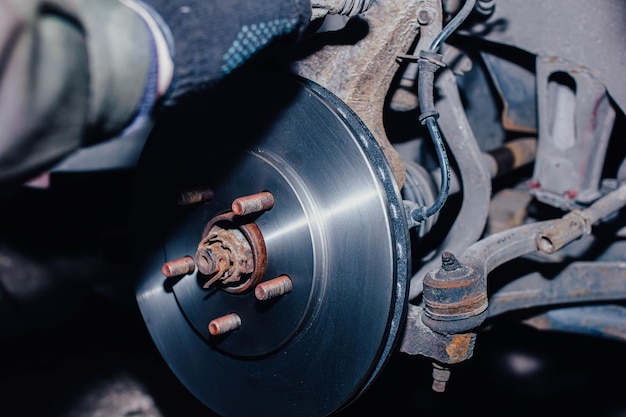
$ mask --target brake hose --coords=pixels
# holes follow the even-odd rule
[[[422,221],[438,212],[443,206],[448,198],[450,186],[450,168],[448,159],[437,121],[439,114],[435,109],[434,100],[434,77],[437,70],[445,65],[442,61],[442,55],[438,51],[447,38],[461,25],[474,8],[477,0],[467,0],[459,12],[442,30],[434,39],[428,50],[420,50],[418,61],[418,99],[421,112],[419,119],[420,123],[426,126],[435,147],[441,172],[441,183],[439,193],[434,203],[429,207],[420,207],[412,212],[413,219],[418,222]]]
[[[462,24],[472,11],[474,8],[477,0],[466,0],[465,4],[457,14],[442,30],[435,38],[431,44],[429,50],[432,52],[437,52],[445,40]]]

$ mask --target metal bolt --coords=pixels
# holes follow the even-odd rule
[[[293,284],[290,278],[286,275],[282,275],[278,277],[264,282],[263,282],[256,286],[255,291],[255,295],[258,300],[263,301],[269,300],[283,295],[291,292],[293,288]]]
[[[208,328],[209,333],[214,336],[223,335],[235,331],[241,327],[241,319],[239,315],[235,313],[231,313],[214,319],[209,323]]]
[[[269,210],[274,206],[274,196],[269,192],[265,191],[260,193],[242,197],[235,199],[232,203],[232,212],[236,215],[241,216]]]
[[[453,271],[459,269],[461,266],[457,259],[455,257],[452,253],[448,251],[444,251],[441,256],[442,260],[442,268],[446,271]]]
[[[436,363],[433,363],[433,379],[432,390],[436,392],[445,392],[447,381],[449,380],[451,372],[449,368],[444,367]]]
[[[417,16],[417,20],[420,25],[429,25],[432,21],[432,17],[428,10],[423,9],[419,11]]]
[[[179,193],[177,200],[177,205],[189,205],[207,201],[211,200],[213,197],[213,190],[206,188],[208,189],[192,189],[183,191]]]
[[[193,258],[189,256],[185,256],[185,257],[164,263],[162,266],[162,274],[166,277],[171,277],[184,275],[193,273],[195,270],[195,263]]]

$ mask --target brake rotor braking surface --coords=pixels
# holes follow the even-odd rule
[[[331,93],[312,82],[286,75],[265,72],[227,82],[189,113],[173,115],[157,126],[146,146],[138,165],[134,199],[135,248],[140,274],[136,297],[150,334],[173,372],[197,398],[221,416],[326,416],[342,408],[360,396],[375,379],[393,351],[405,318],[409,256],[409,238],[400,192],[380,147],[354,113]],[[208,253],[240,266],[265,261],[261,279],[245,287],[251,268],[238,267],[235,284],[219,280],[204,288],[210,277],[193,267],[193,272],[167,277],[162,274],[163,263],[196,255],[205,228],[212,220],[225,215],[228,220],[216,231]],[[236,215],[231,212],[234,199],[271,192],[273,206],[250,214]],[[277,278],[290,285],[288,290],[263,300],[255,296],[255,288]],[[213,198],[183,205],[173,203],[181,190],[198,186]],[[266,259],[258,260],[250,249],[262,244]],[[209,322],[227,325],[224,332],[209,332]],[[245,231],[245,225],[258,229],[259,238]]]

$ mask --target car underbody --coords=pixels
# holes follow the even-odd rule
[[[14,415],[42,416],[133,415],[158,416],[354,416],[381,405],[391,415],[447,415],[473,411],[549,415],[556,413],[616,416],[626,412],[617,377],[624,369],[626,276],[625,217],[626,193],[625,134],[626,84],[622,81],[626,55],[622,37],[626,4],[618,0],[477,0],[352,1],[349,15],[329,15],[309,38],[275,56],[269,63],[236,73],[211,91],[163,114],[154,127],[77,152],[46,174],[45,186],[33,181],[4,203],[0,229],[0,323],[3,337],[2,386]]]

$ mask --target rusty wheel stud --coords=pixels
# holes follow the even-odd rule
[[[207,188],[203,189],[197,188],[199,189],[190,189],[182,191],[178,194],[177,199],[177,204],[182,206],[194,204],[202,202],[209,201],[213,198],[213,190]]]
[[[239,315],[235,313],[231,313],[212,320],[208,326],[209,333],[214,336],[223,335],[229,333],[238,329],[241,327],[241,319]]]
[[[193,258],[189,256],[186,256],[179,259],[174,260],[166,262],[163,264],[161,269],[164,276],[169,278],[171,277],[184,275],[193,273],[195,270],[195,263]]]
[[[263,192],[247,196],[237,198],[232,203],[231,209],[234,214],[240,216],[256,213],[269,210],[274,206],[274,196],[268,191]]]
[[[290,278],[286,275],[282,275],[278,277],[258,284],[255,288],[255,295],[258,300],[263,301],[269,300],[283,295],[291,292],[293,288],[293,284]]]

